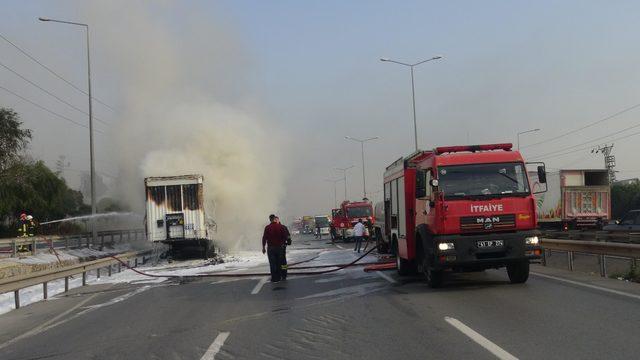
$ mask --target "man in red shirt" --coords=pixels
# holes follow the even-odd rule
[[[270,224],[265,227],[262,242],[262,253],[267,253],[270,265],[271,281],[273,282],[277,282],[281,280],[283,273],[281,265],[283,264],[284,255],[287,238],[287,231],[285,227],[277,222],[277,217],[272,214],[269,216]],[[267,250],[265,250],[265,246],[267,246]]]

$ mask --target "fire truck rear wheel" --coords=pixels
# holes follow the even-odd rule
[[[398,273],[400,276],[404,276],[409,275],[410,271],[410,266],[409,261],[400,257],[398,250],[397,242],[394,242],[393,247],[394,245],[394,253],[396,257],[396,264]]]
[[[375,228],[375,236],[378,249],[378,253],[382,254],[387,253],[389,252],[388,245],[384,240],[380,228]]]
[[[530,267],[528,261],[524,261],[522,262],[514,263],[507,266],[507,272],[511,283],[514,284],[520,283],[524,283],[528,280]]]

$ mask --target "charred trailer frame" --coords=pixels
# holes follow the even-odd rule
[[[187,249],[197,247],[205,259],[215,250],[210,235],[211,230],[205,217],[204,202],[203,175],[183,175],[167,177],[149,177],[145,179],[146,206],[145,223],[146,234],[149,241],[167,244],[171,247],[173,253],[181,252]]]

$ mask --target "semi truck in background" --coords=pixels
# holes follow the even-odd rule
[[[481,271],[485,269],[506,267],[511,283],[523,283],[528,279],[530,262],[540,258],[542,253],[536,228],[536,203],[523,159],[519,152],[511,150],[512,144],[490,144],[484,145],[438,147],[430,151],[418,151],[406,157],[400,158],[388,166],[384,174],[384,198],[377,214],[384,216],[384,226],[376,226],[395,255],[399,274],[405,275],[415,271],[422,273],[430,287],[441,286],[446,271]],[[537,181],[543,185],[546,181],[545,164],[537,163]]]
[[[330,232],[330,223],[331,221],[329,216],[323,215],[319,215],[315,216],[314,221],[315,227],[314,232],[317,236],[318,227],[321,235],[329,234]]]
[[[312,216],[303,216],[301,222],[302,220],[302,228],[301,233],[304,234],[313,234],[315,230],[315,224],[314,217]]]
[[[354,225],[360,220],[371,226],[375,223],[375,219],[373,217],[373,209],[372,204],[368,201],[358,201],[354,202],[348,201],[343,201],[338,209],[332,209],[332,215],[331,228],[332,226],[336,238],[348,241],[352,239],[354,235],[353,230]]]
[[[606,169],[579,169],[575,170],[561,170],[547,173],[546,184],[540,184],[535,171],[528,173],[534,192],[546,189],[547,191],[536,195],[536,200],[538,212],[538,223],[541,228],[552,228],[565,230],[572,229],[594,228],[599,229],[608,223],[611,217],[611,190]]]
[[[206,218],[204,202],[203,175],[181,175],[180,176],[158,177],[145,177],[146,210],[145,217],[145,230],[149,241],[163,243],[169,245],[173,254],[195,248],[205,258],[213,254],[214,250],[213,242],[210,236],[215,229],[215,222]]]
[[[291,235],[297,235],[301,234],[303,226],[302,223],[302,218],[296,218],[291,224],[290,226],[291,230],[290,228]]]

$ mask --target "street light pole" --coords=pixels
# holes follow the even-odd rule
[[[89,30],[88,24],[66,21],[38,17],[39,20],[45,22],[53,22],[85,27],[86,33],[87,59],[88,98],[89,122],[90,163],[90,180],[91,184],[90,188],[91,198],[91,211],[93,215],[91,219],[92,229],[92,238],[94,245],[97,241],[97,230],[95,216],[97,212],[95,186],[95,169],[93,127],[92,102],[91,70],[90,65],[90,53]]]
[[[413,115],[414,129],[414,133],[415,151],[418,151],[418,144],[417,125],[416,114],[415,95],[414,72],[414,67],[423,63],[435,60],[442,59],[442,56],[434,56],[434,57],[412,64],[405,63],[393,60],[386,58],[381,58],[380,61],[386,62],[390,62],[409,67],[411,75],[412,95]]]
[[[365,168],[364,147],[364,143],[368,141],[379,139],[379,137],[373,137],[365,139],[361,139],[355,138],[349,136],[345,136],[345,139],[360,142],[361,146],[362,165],[363,181],[363,199],[367,198],[366,189]]]
[[[337,185],[336,187],[337,182],[343,181],[343,179],[325,179],[325,181],[332,182],[334,186],[334,208],[337,208]]]
[[[346,174],[347,170],[348,170],[354,167],[354,165],[351,165],[351,166],[344,168],[335,168],[335,169],[343,172],[344,190],[344,200],[348,200],[347,195],[347,179]]]
[[[517,133],[517,149],[519,152],[520,148],[520,135],[533,132],[536,132],[540,130],[539,128],[534,128],[536,129],[532,129],[524,131]]]

